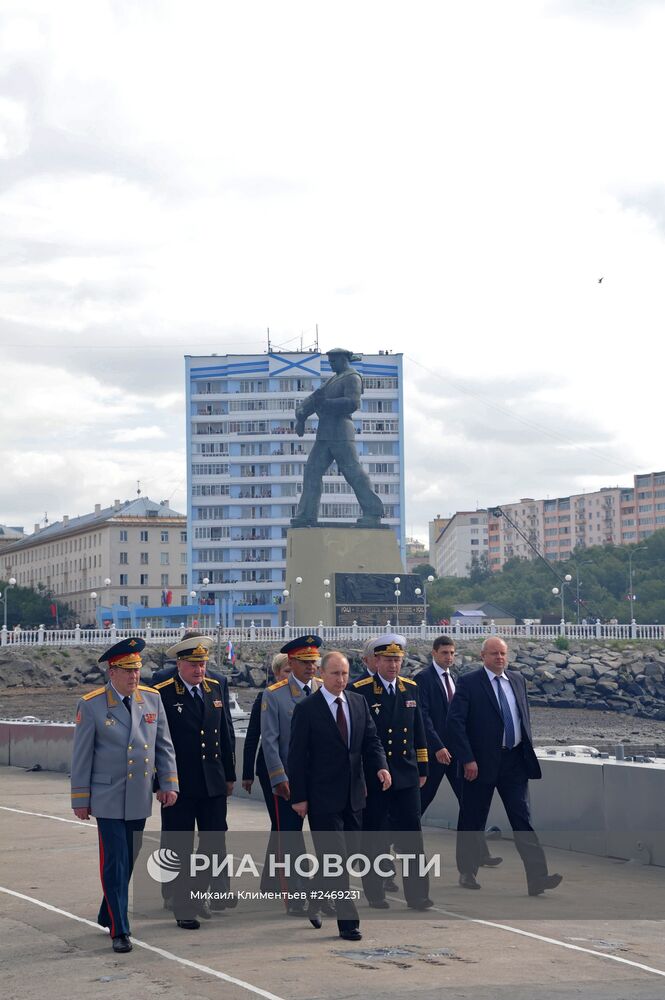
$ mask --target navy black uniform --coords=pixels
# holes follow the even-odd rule
[[[190,693],[178,675],[157,685],[167,716],[175,749],[178,773],[182,775],[181,793],[175,807],[162,810],[162,828],[168,843],[168,832],[179,831],[177,853],[185,848],[183,832],[190,833],[189,851],[193,846],[195,824],[199,832],[198,853],[226,855],[224,834],[227,829],[227,783],[236,781],[234,757],[219,684],[215,679],[206,676],[201,684],[202,698]],[[197,908],[188,897],[191,886],[187,884],[174,898],[174,910],[177,919],[191,919]],[[221,877],[211,886],[215,892],[228,892],[228,879]],[[203,872],[206,887],[210,876]]]
[[[367,804],[363,816],[363,832],[393,830],[390,838],[398,852],[423,854],[421,822],[419,778],[428,774],[428,758],[425,730],[418,702],[418,688],[414,681],[398,676],[395,682],[395,693],[391,698],[378,675],[357,681],[351,688],[366,698],[378,734],[384,748],[392,780],[392,787],[386,793],[373,786],[368,788]],[[427,876],[419,876],[412,862],[408,876],[404,876],[404,890],[407,903],[414,906],[428,897],[429,881]],[[385,898],[382,878],[371,870],[362,882],[369,902],[381,902]],[[376,853],[376,837],[373,850],[370,836],[366,838],[369,854]]]

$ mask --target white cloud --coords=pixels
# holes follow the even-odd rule
[[[159,495],[184,482],[182,354],[264,350],[267,325],[275,344],[311,342],[318,322],[322,347],[343,342],[366,352],[388,347],[407,354],[408,522],[420,530],[435,511],[625,480],[629,472],[663,467],[662,441],[654,404],[661,396],[658,345],[665,320],[661,291],[665,251],[665,139],[659,126],[665,70],[661,52],[665,13],[662,4],[550,0],[445,4],[428,0],[408,9],[393,0],[337,3],[334,10],[305,2],[221,4],[209,0],[145,5],[107,0],[10,0],[2,6],[6,94],[0,102],[0,354],[5,394],[0,446],[16,488],[0,510],[0,521],[33,521],[41,513],[40,489],[70,509],[103,501],[104,491],[131,495],[135,479],[150,479]]]

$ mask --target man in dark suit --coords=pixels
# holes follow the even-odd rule
[[[231,794],[236,780],[233,751],[218,682],[206,676],[206,664],[213,641],[204,635],[181,640],[173,649],[178,665],[176,675],[156,685],[166,712],[175,750],[181,793],[175,806],[162,812],[162,829],[166,848],[172,840],[177,854],[192,853],[195,825],[199,832],[198,853],[225,855],[227,796]],[[174,884],[173,907],[178,927],[195,931],[200,925],[196,915],[210,916],[208,905],[190,894],[193,890],[206,891],[211,877],[204,871],[198,880],[179,878]],[[223,909],[234,901],[228,899],[228,877],[221,876],[213,880],[212,889],[218,898],[214,898],[209,909]]]
[[[481,652],[483,667],[459,678],[454,698],[448,711],[446,733],[448,747],[463,769],[463,777],[458,825],[457,852],[461,886],[480,889],[475,877],[481,861],[481,842],[494,791],[498,790],[515,836],[515,843],[525,868],[529,894],[534,896],[559,885],[563,876],[548,873],[545,855],[530,822],[528,780],[541,778],[541,771],[533,746],[525,681],[517,671],[506,670],[508,652],[506,643],[498,637],[485,639]]]
[[[235,734],[230,709],[228,679],[220,673],[209,670],[206,665],[206,675],[209,680],[215,680],[219,685],[222,696],[225,717],[229,730],[232,745],[235,751]],[[153,671],[151,682],[153,687],[165,680],[175,676],[177,672],[177,662]],[[196,631],[187,631],[178,643],[166,650],[166,656],[170,659],[177,658],[177,651],[182,641],[198,638],[204,634]]]
[[[432,664],[415,675],[414,679],[418,685],[420,694],[420,705],[427,738],[429,771],[428,780],[420,790],[422,816],[434,799],[444,776],[446,777],[459,804],[461,793],[462,779],[444,741],[447,714],[455,692],[456,678],[452,672],[455,659],[455,644],[451,637],[443,635],[434,639],[432,650]],[[483,837],[481,866],[495,867],[503,861],[501,857],[492,857]]]
[[[322,658],[320,670],[323,685],[316,694],[296,706],[292,720],[288,761],[292,807],[303,820],[307,814],[318,857],[337,854],[344,859],[357,850],[361,825],[361,815],[366,799],[366,785],[380,794],[390,788],[391,780],[385,755],[365,700],[357,694],[345,691],[349,678],[349,662],[341,652],[330,651]],[[340,897],[335,900],[339,935],[346,940],[360,940],[358,913],[352,900]],[[345,866],[343,872],[335,878],[318,879],[325,891],[349,893],[349,876]]]
[[[374,643],[376,674],[356,682],[352,689],[365,697],[385,751],[392,780],[391,788],[385,796],[370,786],[363,821],[367,856],[384,853],[387,839],[403,854],[424,855],[421,827],[419,788],[427,781],[428,759],[424,726],[418,703],[418,688],[414,681],[399,675],[405,652],[404,636],[390,633],[377,638]],[[434,905],[428,897],[429,879],[427,875],[420,875],[414,863],[403,877],[404,892],[408,907],[422,911]],[[390,908],[385,896],[386,869],[383,877],[372,868],[362,879],[369,906],[378,909]]]

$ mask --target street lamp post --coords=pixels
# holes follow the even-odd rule
[[[552,587],[552,594],[556,596],[560,595],[561,601],[561,624],[565,625],[565,607],[564,603],[565,599],[565,586],[572,581],[572,577],[570,574],[566,574],[561,581],[561,590],[557,587]]]
[[[434,582],[435,578],[433,575],[429,575],[426,579],[423,579],[423,588],[417,587],[414,594],[418,597],[423,596],[423,624],[427,625],[427,586]]]
[[[329,589],[330,585],[330,580],[326,578],[323,580],[324,592],[324,598],[326,602],[326,624],[332,625],[330,605],[331,593]]]
[[[93,591],[90,595],[90,597],[93,603],[93,614],[96,627],[97,625],[97,600],[98,596],[97,592]]]
[[[112,622],[115,623],[114,616],[113,617],[112,598],[110,589],[112,580],[108,577],[103,580],[106,591],[106,596],[105,600],[107,604],[111,611]]]
[[[579,576],[579,570],[580,566],[594,565],[591,561],[587,561],[580,564],[575,563],[574,565],[576,578],[576,604],[577,612],[576,617],[577,625],[580,625],[580,588],[581,584]]]
[[[15,587],[17,582],[15,578],[11,577],[7,582],[5,588],[4,595],[2,595],[3,602],[4,606],[3,621],[3,625],[5,632],[7,629],[7,617],[8,597],[8,593],[9,589]]]
[[[636,621],[635,611],[634,607],[635,595],[633,591],[633,574],[632,561],[633,557],[636,553],[647,549],[647,546],[640,546],[634,549],[628,551],[629,566],[629,597],[631,604],[630,621]]]
[[[396,618],[396,626],[399,627],[399,600],[401,593],[399,586],[401,579],[397,575],[394,579],[395,588],[394,593],[395,598]]]
[[[190,597],[195,600],[198,596],[198,611],[199,627],[201,627],[202,616],[201,609],[201,590],[209,585],[209,578],[204,577],[200,582],[197,588],[190,590]]]

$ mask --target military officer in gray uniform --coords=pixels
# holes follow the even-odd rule
[[[304,527],[316,525],[320,498],[322,491],[322,477],[335,460],[340,472],[352,488],[363,513],[357,521],[359,527],[380,527],[384,510],[382,502],[373,489],[368,475],[359,462],[355,442],[355,429],[351,416],[359,409],[362,392],[362,377],[349,363],[354,359],[353,352],[338,347],[326,353],[334,374],[297,407],[295,429],[298,436],[304,436],[306,418],[316,413],[319,419],[316,439],[305,466],[302,495],[296,515],[291,521],[292,527]]]
[[[287,678],[268,687],[264,692],[261,704],[261,740],[266,766],[274,797],[275,821],[271,827],[273,834],[269,851],[279,856],[285,852],[281,834],[286,834],[285,841],[293,852],[304,853],[304,840],[300,846],[303,819],[291,808],[290,789],[286,767],[288,758],[292,717],[295,706],[321,687],[321,681],[315,677],[320,657],[321,638],[309,635],[295,638],[284,645],[279,651],[288,655],[291,672]],[[307,887],[305,881],[293,876],[289,881],[282,879],[279,888],[284,893],[304,892]],[[290,915],[303,915],[307,908],[303,899],[287,899],[286,911]],[[312,921],[317,927],[315,916]]]
[[[71,771],[71,806],[80,820],[96,817],[99,837],[100,867],[103,896],[97,920],[100,925],[109,928],[114,952],[124,953],[132,950],[128,917],[128,888],[135,859],[139,852],[146,819],[151,813],[153,776],[156,770],[160,789],[156,797],[165,808],[175,803],[179,789],[175,755],[165,711],[158,691],[140,684],[141,652],[146,643],[138,637],[129,637],[111,647],[100,657],[99,662],[108,664],[109,683],[83,696],[77,708]]]

